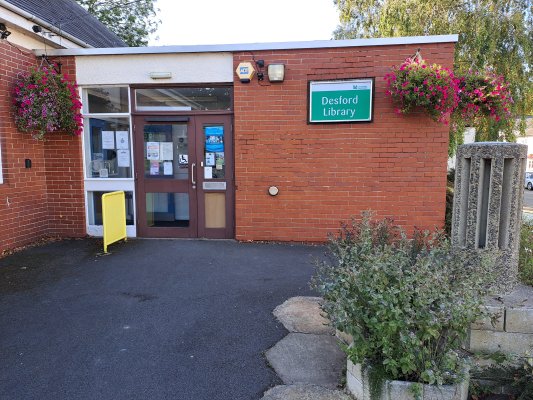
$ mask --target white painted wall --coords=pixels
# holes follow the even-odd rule
[[[186,53],[176,54],[132,55],[88,56],[76,56],[76,65],[77,81],[78,85],[115,85],[177,83],[214,83],[233,82],[233,57],[231,53],[202,53],[198,54]],[[149,77],[149,72],[172,72],[172,78],[154,80]]]

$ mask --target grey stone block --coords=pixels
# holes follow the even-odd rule
[[[273,312],[274,316],[280,321],[289,332],[296,333],[329,334],[333,335],[336,330],[329,325],[330,321],[326,317],[320,306],[321,297],[304,297],[303,296],[290,298],[282,304],[275,308]]]
[[[299,385],[285,385],[277,386],[267,391],[262,398],[262,400],[352,400],[349,396],[341,391],[328,389],[320,386],[312,385]]]
[[[345,355],[338,346],[338,340],[333,336],[295,333],[291,333],[266,352],[266,358],[275,371],[285,384],[294,384],[298,383],[309,384],[314,384],[330,388],[336,388],[340,380],[346,361]]]
[[[527,146],[513,143],[493,142],[479,142],[459,146],[457,153],[451,239],[454,247],[484,252],[491,251],[497,262],[491,274],[493,278],[493,288],[497,294],[511,292],[517,281],[518,251],[519,233],[522,219],[523,183],[527,153]]]
[[[533,334],[533,308],[514,308],[506,310],[506,321],[505,328],[506,332],[517,333],[526,333]]]
[[[525,351],[533,347],[533,334],[501,332],[497,332],[482,330],[472,330],[470,336],[470,351],[495,352],[499,351],[508,354],[521,354]]]
[[[500,332],[504,331],[505,309],[504,305],[498,306],[485,305],[485,307],[488,312],[493,315],[497,315],[498,317],[496,320],[494,325],[492,324],[491,317],[487,316],[476,322],[472,325],[471,329],[483,330],[500,331]]]
[[[385,392],[382,395],[383,398],[387,400],[417,400],[411,389],[413,384],[409,382],[397,381],[388,381]]]
[[[347,345],[351,345],[353,343],[353,339],[352,335],[351,335],[339,330],[336,330],[335,332],[335,336]]]
[[[414,393],[413,387],[416,383],[401,381],[387,381],[383,388],[380,399],[371,399],[368,380],[368,376],[361,368],[359,364],[355,365],[348,360],[347,365],[347,383],[346,390],[350,393],[358,400],[416,400]],[[468,379],[458,385],[446,385],[442,386],[422,385],[422,400],[467,400],[468,396]]]

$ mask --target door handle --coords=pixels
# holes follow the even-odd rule
[[[193,190],[196,187],[195,172],[196,163],[192,163],[191,166],[191,183],[193,187]]]

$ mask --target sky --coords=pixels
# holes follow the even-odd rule
[[[267,0],[263,1],[215,0],[157,0],[155,4],[160,10],[158,16],[161,22],[155,36],[159,36],[158,41],[153,36],[149,42],[149,46],[180,45],[249,43],[321,40],[329,40],[338,23],[338,14],[332,0]]]

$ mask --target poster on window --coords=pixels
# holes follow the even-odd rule
[[[117,150],[117,159],[118,167],[130,167],[130,157],[129,150]]]
[[[127,131],[116,131],[116,148],[119,150],[128,150],[129,148],[129,132]]]
[[[160,159],[166,161],[172,161],[173,159],[173,143],[171,142],[161,142],[160,145]]]
[[[206,136],[205,149],[206,152],[224,152],[224,126],[209,126],[204,128],[205,136]]]
[[[159,142],[147,142],[146,145],[146,153],[147,151],[146,158],[148,160],[155,160],[159,161],[160,159],[160,147]]]
[[[113,131],[102,131],[102,149],[109,149],[107,150],[115,149],[115,132]]]

